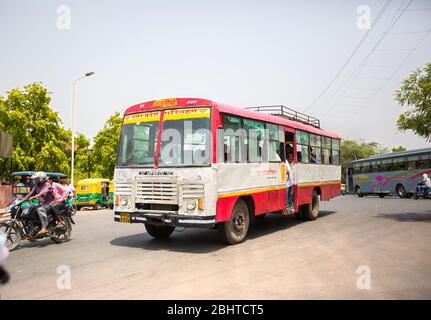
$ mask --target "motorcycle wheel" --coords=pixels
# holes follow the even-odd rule
[[[69,241],[71,237],[72,228],[71,221],[69,217],[64,217],[64,225],[62,226],[58,226],[52,231],[51,240],[56,243],[63,243]]]
[[[76,214],[77,210],[77,206],[76,205],[72,205],[71,210],[70,209],[71,216],[74,216]]]
[[[15,226],[13,227],[5,223],[0,223],[0,229],[5,233],[7,238],[6,242],[6,246],[9,251],[11,251],[17,248],[20,243],[21,239],[21,234],[19,228],[20,227]]]

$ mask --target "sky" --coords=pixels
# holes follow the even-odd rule
[[[72,81],[87,72],[96,72],[93,76],[79,80],[77,87],[77,130],[91,137],[95,136],[109,116],[117,111],[123,113],[127,107],[144,101],[172,97],[193,97],[204,98],[240,107],[281,104],[319,118],[324,129],[337,132],[344,137],[378,142],[390,148],[401,145],[411,149],[431,146],[425,140],[409,132],[399,133],[395,124],[400,113],[405,110],[394,101],[394,92],[411,71],[431,61],[431,0],[294,1],[188,0],[130,1],[0,0],[0,96],[13,88],[39,81],[52,92],[51,107],[58,112],[66,128],[71,127]],[[368,11],[373,24],[367,26]]]

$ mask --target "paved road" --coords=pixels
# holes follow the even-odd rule
[[[183,232],[175,232],[171,238],[162,241],[153,239],[145,233],[143,225],[129,225],[113,222],[113,213],[109,210],[78,212],[76,222],[72,241],[58,246],[49,240],[33,243],[24,242],[19,250],[12,252],[6,266],[12,276],[12,283],[0,288],[2,299],[115,299],[283,299],[298,298],[302,299],[341,298],[352,299],[431,298],[431,201],[421,200],[386,198],[360,198],[345,196],[321,204],[321,217],[315,222],[298,222],[292,217],[269,215],[254,227],[247,242],[234,246],[224,246],[220,244],[215,230],[187,230]],[[71,288],[63,290],[57,289],[57,268],[61,265],[69,266],[71,271]],[[358,289],[358,278],[362,288],[367,285],[366,271],[370,271],[370,289]]]

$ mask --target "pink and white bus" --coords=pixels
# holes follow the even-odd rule
[[[341,169],[340,164],[340,135],[320,129],[318,120],[282,106],[258,107],[254,110],[235,107],[204,99],[190,98],[171,98],[145,102],[129,107],[124,114],[114,176],[115,192],[115,221],[130,223],[144,223],[147,231],[152,237],[161,238],[170,236],[176,227],[216,228],[222,240],[231,245],[246,240],[251,219],[263,218],[266,213],[286,213],[286,153],[292,153],[296,163],[296,183],[294,187],[294,212],[297,219],[316,220],[319,212],[319,200],[328,200],[340,194]]]

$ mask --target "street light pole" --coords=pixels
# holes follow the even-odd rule
[[[91,178],[91,154],[93,150],[89,147],[87,148],[88,164],[88,178]]]
[[[72,147],[71,154],[71,183],[73,186],[74,182],[74,163],[75,143],[75,125],[76,105],[76,82],[86,77],[88,77],[94,74],[94,72],[90,72],[72,81],[72,127],[71,125],[72,136],[71,149]]]

